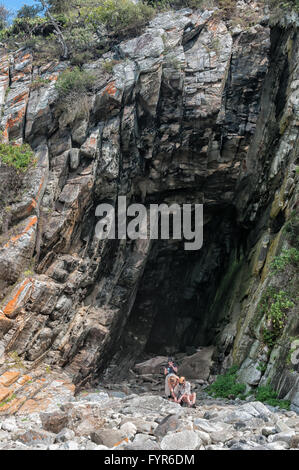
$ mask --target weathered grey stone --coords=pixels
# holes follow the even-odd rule
[[[266,427],[262,428],[262,435],[266,436],[267,437],[273,434],[276,434],[277,432],[276,428],[274,427]]]
[[[291,430],[292,431],[284,432],[280,432],[276,434],[269,436],[268,440],[270,441],[268,442],[274,442],[279,441],[279,442],[283,441],[287,443],[290,447],[293,437],[294,439],[295,433],[295,431]]]
[[[79,153],[79,149],[73,148],[70,151],[70,166],[71,170],[76,170],[78,167],[80,163]]]
[[[127,438],[128,441],[128,437],[125,432],[121,431],[122,430],[106,429],[101,429],[99,430],[95,430],[90,433],[90,437],[93,442],[99,445],[103,445],[109,448],[112,448],[118,445]]]
[[[31,447],[35,447],[40,444],[49,445],[54,443],[55,435],[55,434],[40,430],[29,430],[25,432],[26,433],[16,435],[16,440],[17,440],[26,445]]]
[[[163,437],[161,444],[161,450],[195,450],[199,448],[202,442],[200,438],[198,433],[191,431],[183,431],[175,433],[170,433]]]
[[[184,358],[180,366],[180,374],[184,376],[188,377],[188,379],[201,379],[205,380],[209,377],[212,364],[213,364],[212,357],[214,351],[214,347],[210,347],[206,348],[203,348],[195,354],[191,356]]]
[[[164,418],[155,429],[154,434],[157,436],[162,437],[169,432],[173,432],[177,430],[181,426],[181,422],[176,415],[169,415]]]
[[[135,370],[140,374],[151,374],[160,373],[167,364],[167,359],[169,359],[165,356],[158,356],[143,362],[135,365]]]
[[[73,439],[75,435],[74,431],[71,431],[73,430],[67,428],[63,428],[57,435],[55,439],[56,444],[57,443],[69,441]]]

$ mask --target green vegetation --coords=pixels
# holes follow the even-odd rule
[[[265,372],[267,368],[267,364],[260,362],[256,369],[263,373],[265,373]]]
[[[16,366],[21,368],[25,368],[25,366],[22,359],[18,354],[17,351],[10,351],[12,352],[8,353],[9,358],[11,359]]]
[[[296,248],[299,249],[299,216],[298,212],[294,211],[293,211],[290,216],[284,227],[284,231],[285,231],[287,238],[291,245],[292,245]],[[296,170],[299,169],[297,166]]]
[[[10,15],[11,17],[11,12],[2,4],[0,4],[0,28],[1,30],[7,27],[8,22],[9,20]]]
[[[233,366],[223,375],[218,375],[216,381],[205,390],[214,397],[221,398],[239,398],[243,400],[249,395],[253,395],[255,400],[263,402],[273,406],[277,406],[288,410],[290,407],[290,402],[287,400],[281,400],[277,398],[277,393],[269,386],[261,386],[254,390],[252,390],[246,394],[245,392],[246,388],[245,384],[239,383],[237,379],[238,366]]]
[[[4,143],[0,143],[0,158],[3,163],[15,168],[18,172],[26,172],[30,165],[35,162],[34,158],[34,154],[29,145],[28,144],[16,145]]]
[[[229,397],[237,398],[237,397],[241,398],[244,394],[246,390],[246,386],[243,384],[237,382],[237,376],[238,366],[233,366],[228,370],[226,374],[222,375],[218,375],[216,381],[207,388],[206,391],[213,396],[216,397],[231,398]]]
[[[46,85],[50,83],[50,80],[46,79],[44,79],[41,77],[37,77],[35,80],[34,79],[30,85],[30,88],[34,90],[37,89],[41,88],[41,87]]]
[[[286,400],[281,400],[277,398],[278,395],[276,391],[274,390],[269,386],[261,386],[256,389],[255,394],[255,399],[257,400],[275,407],[277,406],[283,409],[285,409],[289,410],[290,408],[290,401]]]
[[[34,53],[35,62],[39,65],[47,60],[64,58],[69,59],[72,65],[81,65],[99,57],[112,48],[117,41],[131,37],[141,33],[158,11],[188,7],[193,8],[220,6],[218,13],[226,13],[228,8],[234,8],[237,0],[162,0],[158,1],[144,0],[136,3],[132,0],[74,0],[70,2],[66,0],[39,0],[36,6],[25,6],[21,8],[10,26],[8,22],[4,21],[2,29],[0,27],[0,40],[5,42],[9,50],[22,46],[31,47]],[[48,56],[46,53],[48,47]]]
[[[285,269],[288,265],[292,265],[298,268],[299,264],[299,250],[293,247],[288,249],[283,249],[281,253],[272,260],[271,267],[272,273],[276,274],[277,273],[285,270]]]
[[[77,66],[71,69],[66,69],[59,77],[55,86],[59,93],[59,97],[64,97],[74,92],[79,93],[85,93],[92,90],[95,83],[96,78],[94,74],[84,71]]]
[[[16,398],[16,394],[13,393],[10,397],[4,400],[0,403],[0,408],[4,406],[12,401]]]
[[[103,68],[107,73],[112,74],[114,65],[115,65],[121,61],[113,60],[106,60],[103,64]]]
[[[149,20],[153,18],[155,11],[153,7],[142,2],[134,3],[130,0],[105,0],[101,2],[101,4],[91,10],[88,16],[88,21],[96,27],[100,24],[104,24],[107,28],[109,32],[114,32],[118,37],[123,37],[129,34],[136,34],[147,24]]]
[[[273,347],[284,328],[286,323],[288,310],[294,306],[294,302],[289,298],[289,294],[282,289],[277,292],[275,288],[272,286],[267,288],[260,301],[259,310],[260,315],[265,317],[266,326],[263,330],[263,337],[264,343],[271,347]]]
[[[31,47],[34,53],[34,59],[39,66],[43,61],[62,58],[70,60],[72,65],[81,65],[97,58],[109,50],[121,39],[125,39],[141,33],[152,18],[160,11],[184,8],[204,9],[217,7],[213,16],[231,21],[231,25],[241,24],[244,28],[256,24],[257,17],[256,12],[250,8],[246,9],[240,14],[240,10],[236,9],[237,0],[139,0],[137,4],[132,0],[71,0],[38,0],[35,6],[24,6],[19,10],[11,25],[8,20],[9,13],[3,6],[2,15],[0,6],[0,41],[4,42],[8,49],[14,50],[18,47]],[[298,0],[269,0],[273,11],[298,10]]]
[[[97,76],[92,72],[82,70],[77,66],[74,67],[66,69],[65,71],[61,73],[55,85],[55,86],[58,91],[58,99],[57,108],[63,115],[63,119],[66,124],[73,122],[77,119],[87,118],[90,110],[90,94],[95,89]]]
[[[20,18],[33,18],[37,16],[37,14],[41,12],[42,11],[42,7],[37,5],[35,6],[24,5],[18,10],[17,17]]]
[[[299,12],[299,0],[269,0],[270,8],[273,10],[289,11],[292,11]]]

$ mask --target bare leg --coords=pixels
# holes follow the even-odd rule
[[[192,403],[190,401],[190,395],[186,395],[185,397],[185,401],[186,401],[189,407],[191,407]]]

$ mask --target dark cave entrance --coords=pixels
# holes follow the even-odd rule
[[[171,240],[167,241],[161,240],[154,241],[138,290],[134,304],[118,344],[118,350],[113,360],[119,370],[125,369],[140,360],[157,355],[167,355],[181,352],[192,353],[200,346],[208,346],[214,344],[215,337],[219,332],[217,313],[212,306],[218,288],[229,267],[232,252],[239,252],[242,247],[243,234],[241,228],[237,226],[235,209],[232,206],[210,209],[204,228],[204,243],[200,251],[185,251],[183,241]]]

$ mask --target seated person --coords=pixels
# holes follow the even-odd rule
[[[179,377],[174,374],[168,374],[165,380],[165,394],[166,398],[171,399],[175,401],[177,401],[175,391],[175,387],[177,386],[179,379]]]
[[[188,404],[189,407],[195,407],[196,398],[196,394],[195,393],[191,393],[191,386],[190,382],[186,381],[185,377],[181,377],[175,387],[174,391],[176,398],[176,402],[180,404],[184,403],[184,402]]]
[[[167,366],[164,368],[165,382],[165,396],[168,398],[175,398],[171,391],[177,383],[178,379],[176,375],[178,370],[177,365],[176,365],[171,357],[169,357]],[[171,379],[171,377],[173,377],[176,379]]]

